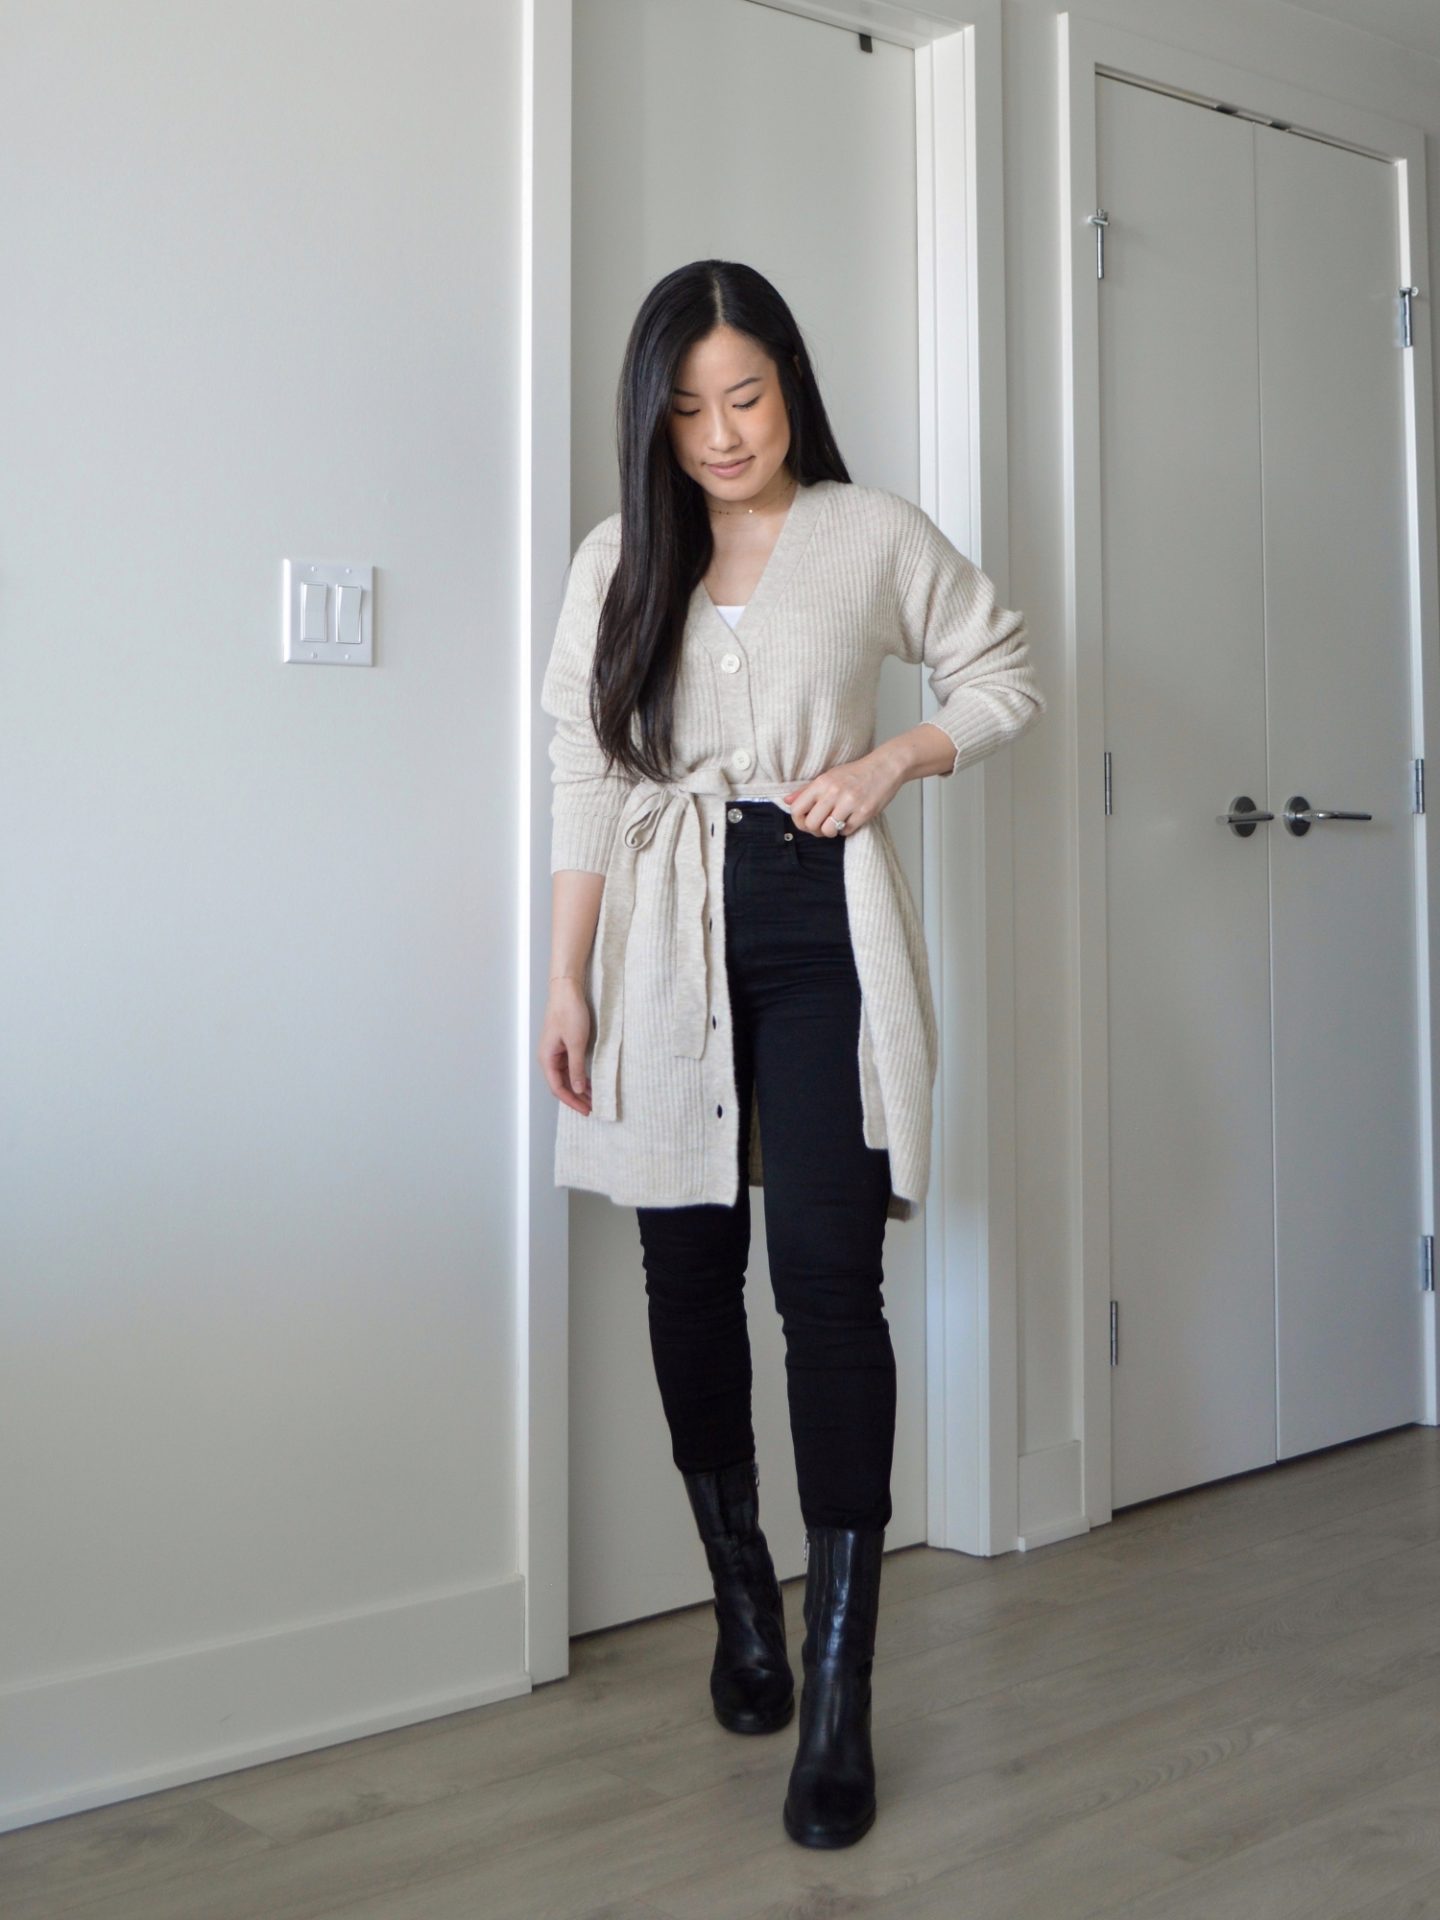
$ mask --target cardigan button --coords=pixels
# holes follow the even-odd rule
[[[752,764],[753,756],[749,749],[741,748],[736,750],[732,756],[733,764],[742,770],[748,769]]]
[[[723,671],[730,673],[737,672],[741,664],[739,656],[732,651],[722,656],[720,663]]]

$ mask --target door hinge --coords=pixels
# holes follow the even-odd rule
[[[1417,286],[1407,285],[1399,289],[1401,308],[1402,347],[1408,348],[1413,345],[1412,299],[1421,291]]]
[[[1112,766],[1110,750],[1105,750],[1103,756],[1103,811],[1106,816],[1113,814]]]
[[[1419,816],[1425,814],[1425,762],[1423,756],[1415,759],[1413,763],[1413,794],[1412,811]]]
[[[1433,1293],[1435,1289],[1434,1246],[1434,1237],[1431,1233],[1421,1236],[1422,1291]]]
[[[1118,1363],[1118,1301],[1112,1299],[1109,1303],[1109,1323],[1110,1365],[1114,1368]]]
[[[1103,207],[1099,207],[1095,212],[1085,218],[1094,227],[1096,236],[1096,265],[1097,279],[1104,279],[1104,240],[1105,230],[1109,223],[1109,215]]]

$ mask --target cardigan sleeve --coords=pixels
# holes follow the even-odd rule
[[[942,705],[924,720],[946,733],[955,747],[955,758],[945,777],[1014,739],[1044,713],[1047,705],[1033,674],[1024,615],[998,604],[995,583],[953,544],[922,509],[914,506],[900,558],[899,616],[902,658],[929,668],[929,684]]]
[[[589,714],[589,688],[604,584],[608,578],[608,547],[588,536],[577,549],[570,567],[561,611],[541,690],[540,708],[556,721],[549,747],[552,775],[551,873],[564,869],[606,873],[623,802],[632,783],[622,771],[609,771]]]

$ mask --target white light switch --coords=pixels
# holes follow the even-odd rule
[[[328,584],[308,580],[301,583],[301,639],[306,642],[325,642],[330,638],[328,622],[328,606],[330,590]]]
[[[283,563],[282,617],[283,621],[283,660],[287,663],[373,665],[373,567],[368,564],[287,559]]]
[[[347,646],[358,646],[361,642],[361,610],[362,592],[359,586],[341,585],[336,589],[337,609],[337,642]]]

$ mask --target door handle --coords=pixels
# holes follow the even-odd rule
[[[1284,810],[1285,823],[1288,831],[1299,838],[1308,832],[1312,823],[1323,821],[1370,821],[1374,816],[1368,812],[1319,809],[1311,808],[1304,796],[1296,795],[1288,801]]]
[[[1219,823],[1229,825],[1239,838],[1249,837],[1259,823],[1271,821],[1276,817],[1273,813],[1257,809],[1253,800],[1248,795],[1240,795],[1231,802],[1231,811],[1216,817]]]

